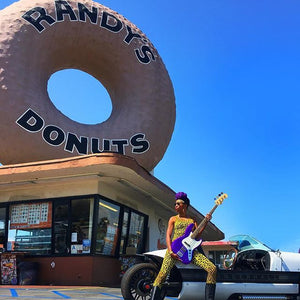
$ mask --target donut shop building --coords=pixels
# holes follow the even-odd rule
[[[121,265],[120,257],[125,257],[164,247],[165,231],[169,217],[174,214],[174,198],[175,192],[140,166],[133,158],[115,153],[103,153],[91,155],[39,162],[0,166],[0,232],[3,251],[10,253],[22,254],[21,260],[39,263],[37,284],[72,285],[114,285],[120,283]],[[210,222],[203,235],[205,240],[218,240],[223,238],[223,233]],[[190,214],[201,222],[203,215],[190,206]]]
[[[120,283],[120,274],[127,261],[146,251],[165,248],[165,237],[168,219],[174,214],[174,191],[154,176],[152,172],[163,157],[173,134],[176,115],[175,97],[172,83],[164,64],[157,51],[144,33],[121,15],[102,5],[89,0],[81,1],[47,0],[37,1],[21,0],[0,11],[0,72],[0,120],[1,124],[0,165],[0,230],[1,266],[6,266],[5,282],[16,283],[16,269],[8,268],[15,263],[9,261],[9,255],[19,262],[35,263],[38,267],[37,284],[70,285],[115,285]],[[68,68],[84,71],[103,83],[111,98],[113,108],[110,117],[102,123],[90,125],[74,121],[59,111],[52,102],[47,91],[47,81],[56,71]],[[203,233],[203,240],[220,240],[225,236],[211,221]],[[191,206],[190,214],[199,222],[205,217]]]

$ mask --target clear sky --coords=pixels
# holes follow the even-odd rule
[[[298,198],[300,194],[300,83],[300,1],[258,0],[217,0],[170,1],[104,0],[99,2],[122,14],[145,33],[157,49],[167,68],[175,90],[177,117],[173,136],[165,156],[155,169],[155,176],[176,191],[186,191],[194,207],[205,214],[212,208],[215,195],[222,191],[228,193],[229,197],[216,211],[212,220],[225,234],[226,239],[235,234],[250,234],[275,249],[297,252],[300,247],[300,202]],[[49,91],[66,114],[75,120],[86,123],[96,123],[108,117],[111,108],[109,99],[96,83],[86,75],[77,79],[96,89],[100,94],[96,104],[93,99],[82,99],[78,82],[73,88],[76,92],[68,97],[59,92],[59,84],[79,75],[74,72],[54,75],[58,78]],[[0,0],[0,10],[15,1]],[[104,116],[99,115],[99,111],[104,111]]]

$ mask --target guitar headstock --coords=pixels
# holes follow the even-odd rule
[[[221,205],[226,198],[228,198],[228,195],[227,194],[222,192],[222,193],[219,194],[217,198],[215,198],[215,204],[217,205]]]

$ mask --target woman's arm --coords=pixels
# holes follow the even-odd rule
[[[166,234],[166,241],[168,250],[172,258],[179,260],[180,260],[179,256],[177,254],[173,253],[171,246],[172,242],[171,238],[172,238],[173,231],[174,229],[175,218],[174,216],[169,219],[168,226]]]
[[[207,214],[203,221],[204,221],[203,227],[202,227],[197,236],[197,240],[198,239],[202,236],[201,235],[205,228],[208,222],[212,219],[212,215],[211,214]],[[198,228],[197,227],[197,224],[198,223],[194,222],[195,226],[194,229]]]
[[[168,226],[166,233],[166,239],[167,247],[170,253],[172,251],[171,246],[171,240],[173,232],[174,226],[174,221],[175,223],[174,217],[172,217],[169,219]]]

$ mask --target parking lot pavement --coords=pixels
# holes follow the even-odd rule
[[[36,286],[35,287],[29,286],[0,286],[0,300],[9,299],[24,299],[28,300],[47,299],[101,299],[105,299],[109,300],[114,299],[123,299],[121,292],[119,288],[95,287],[55,287],[51,286],[46,287]]]
[[[88,300],[97,299],[107,300],[118,299],[123,299],[120,288],[98,287],[78,287],[46,286],[0,286],[0,300],[17,299],[15,298],[29,300],[58,299],[62,300],[63,299],[90,299]],[[168,297],[165,299],[178,299]]]

